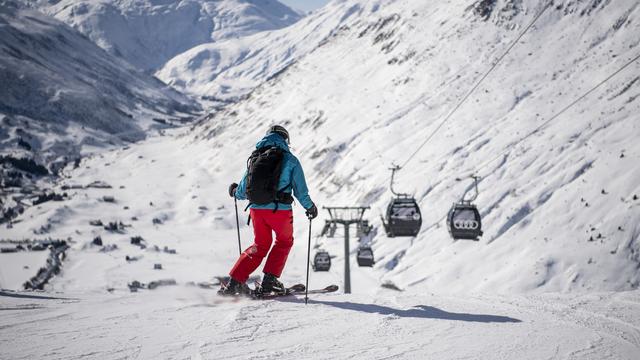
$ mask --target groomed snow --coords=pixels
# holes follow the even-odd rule
[[[570,297],[558,295],[501,297],[495,296],[448,297],[434,294],[402,295],[383,291],[376,296],[348,295],[316,296],[306,307],[300,298],[275,301],[242,300],[233,302],[214,299],[211,291],[184,288],[166,288],[153,293],[94,295],[52,295],[55,299],[1,297],[0,346],[8,359],[35,359],[82,358],[109,359],[135,358],[144,359],[361,359],[582,359],[638,359],[640,341],[638,328],[640,309],[639,292],[596,294]]]

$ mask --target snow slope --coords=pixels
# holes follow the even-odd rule
[[[283,71],[297,60],[317,48],[343,26],[361,14],[361,5],[343,1],[335,1],[318,10],[287,28],[271,31],[262,32],[246,37],[202,44],[180,54],[168,61],[156,74],[162,80],[183,92],[207,98],[214,98],[226,100],[234,100],[248,93],[261,83]]]
[[[26,282],[37,273],[38,269],[44,265],[49,254],[48,250],[38,252],[25,252],[2,254],[2,270],[0,273],[0,283],[4,289],[23,289],[23,284]],[[2,274],[7,274],[6,277]]]
[[[85,158],[78,169],[68,169],[65,184],[86,183],[100,178],[114,187],[110,189],[79,189],[64,203],[49,202],[27,210],[22,222],[2,231],[9,239],[27,235],[49,222],[52,226],[45,236],[70,238],[71,249],[67,254],[62,273],[53,280],[44,293],[0,291],[0,349],[5,359],[55,359],[63,357],[105,359],[136,357],[146,359],[156,358],[321,359],[367,358],[446,359],[459,358],[512,359],[566,358],[571,359],[635,359],[640,352],[640,292],[520,295],[467,292],[463,295],[446,295],[444,290],[430,291],[414,286],[403,292],[380,288],[368,269],[353,268],[354,294],[312,295],[308,306],[299,297],[270,301],[221,299],[215,295],[215,289],[202,289],[188,283],[212,280],[213,275],[225,275],[238,253],[232,200],[226,195],[226,175],[222,167],[209,167],[214,158],[207,143],[192,144],[188,137],[156,136],[128,147]],[[302,208],[295,206],[296,240],[282,279],[289,284],[304,279],[306,260],[305,225]],[[330,273],[311,273],[310,288],[341,282],[341,261],[337,261]],[[130,293],[125,284],[137,280],[146,283],[161,279],[176,279],[177,285]],[[118,234],[88,224],[94,220],[121,221],[129,226]],[[0,287],[6,287],[12,275],[0,253]],[[248,245],[252,235],[248,227],[240,227],[244,247]],[[143,236],[147,249],[129,243],[132,236]],[[89,245],[94,236],[102,236],[104,247]],[[155,250],[155,246],[176,249],[176,255]],[[116,197],[112,204],[100,200],[105,194]],[[162,264],[163,270],[153,270],[153,264]],[[162,224],[154,224],[152,218],[164,219]],[[135,257],[138,261],[127,261],[124,256]]]
[[[541,8],[522,3],[519,12],[507,21],[499,7],[486,21],[464,2],[439,7],[391,2],[360,4],[366,17],[345,28],[324,45],[252,93],[250,97],[225,111],[202,119],[187,135],[175,140],[167,136],[122,154],[104,155],[65,172],[72,183],[87,184],[98,179],[113,183],[116,190],[92,192],[71,200],[77,205],[51,203],[29,210],[23,218],[31,218],[7,230],[6,238],[22,238],[50,223],[50,237],[65,238],[86,232],[85,242],[102,233],[87,224],[100,214],[126,218],[141,215],[175,220],[189,230],[205,234],[211,226],[231,227],[235,221],[224,196],[228,182],[237,181],[244,170],[244,158],[271,122],[286,124],[292,135],[292,147],[303,163],[315,201],[320,205],[371,205],[368,217],[378,229],[372,241],[377,263],[373,269],[354,267],[354,293],[388,281],[403,289],[459,293],[477,292],[504,293],[605,291],[635,289],[638,285],[638,218],[640,211],[638,157],[638,83],[636,62],[557,119],[522,142],[515,142],[618,68],[638,50],[635,27],[638,8],[634,2],[598,5],[569,1],[550,8],[460,110],[412,160],[409,155],[420,146],[443,117],[492,61]],[[415,193],[423,211],[423,229],[417,238],[386,238],[378,218],[389,199],[387,166],[411,159],[397,177],[398,188]],[[451,241],[443,220],[449,208],[471,185],[470,180],[455,181],[472,173],[478,163],[485,166],[474,172],[482,176],[478,201],[486,232],[480,242]],[[342,281],[342,239],[318,238],[322,217],[314,225],[314,245],[328,249],[336,257],[330,274],[316,274],[321,283]],[[100,201],[104,194],[140,205],[140,213],[120,216],[119,206]],[[225,273],[234,251],[223,256],[212,273]],[[214,209],[226,205],[212,217],[198,206]],[[153,226],[154,236],[167,237],[162,227]],[[296,236],[306,238],[305,226],[300,225]],[[289,275],[296,280],[305,273],[301,269]],[[443,42],[441,31],[452,38]],[[358,243],[352,240],[352,256]],[[406,61],[396,60],[412,53]]]
[[[3,154],[10,153],[24,154],[48,166],[55,162],[66,163],[84,152],[106,145],[145,138],[147,129],[159,126],[151,118],[167,120],[190,117],[200,108],[194,101],[171,89],[157,79],[140,73],[125,62],[108,54],[67,25],[33,10],[21,9],[12,2],[3,2],[0,12],[0,80],[3,84],[0,90],[0,150]]]
[[[2,239],[45,237],[68,239],[71,246],[61,274],[48,285],[44,294],[3,292],[0,296],[0,350],[10,358],[86,357],[91,358],[332,358],[636,359],[640,353],[639,289],[640,175],[638,61],[629,66],[552,121],[546,122],[638,54],[639,7],[636,1],[555,1],[452,118],[426,143],[432,132],[542,8],[536,1],[456,1],[425,4],[420,1],[349,1],[333,2],[333,8],[353,7],[358,10],[327,40],[226,110],[205,117],[190,129],[165,132],[137,144],[94,155],[62,171],[64,178],[52,188],[103,180],[113,187],[72,189],[68,200],[29,207],[12,228],[2,228]],[[314,295],[307,306],[292,298],[266,302],[220,300],[212,290],[189,285],[226,274],[238,255],[233,204],[227,193],[228,183],[239,180],[252,146],[272,123],[284,124],[292,135],[292,147],[306,170],[313,200],[319,205],[371,205],[368,217],[378,232],[371,239],[377,262],[373,268],[359,268],[355,262],[356,240],[350,249],[353,294]],[[387,167],[393,162],[406,166],[398,173],[396,188],[415,194],[422,208],[424,226],[417,238],[386,238],[378,218],[389,199]],[[479,242],[451,241],[443,221],[449,206],[472,186],[466,175],[482,175],[477,203],[483,216],[485,234]],[[335,256],[329,273],[311,273],[310,288],[334,283],[343,286],[343,240],[318,237],[325,213],[312,224],[312,243]],[[282,280],[286,283],[302,282],[306,271],[307,222],[298,204],[294,205],[295,241]],[[176,285],[130,294],[126,284],[136,280],[146,284],[159,279],[175,279]],[[126,225],[116,233],[88,223],[97,219]],[[15,284],[3,261],[0,254],[0,279]],[[251,243],[251,228],[241,225],[242,247]],[[146,249],[130,244],[133,236],[144,237]],[[98,235],[106,246],[90,245]],[[380,287],[391,282],[398,290]]]
[[[639,352],[638,319],[640,304],[638,292],[598,294],[569,297],[560,295],[503,297],[499,296],[448,297],[440,295],[398,296],[383,292],[375,299],[360,295],[342,295],[315,297],[306,307],[302,300],[215,302],[206,290],[172,288],[131,295],[114,294],[97,296],[72,294],[22,298],[0,297],[3,315],[0,319],[0,347],[7,359],[55,359],[61,357],[107,359],[135,358],[198,359],[387,359],[391,358],[408,359],[637,359]]]
[[[369,217],[380,230],[372,242],[378,261],[371,276],[379,282],[394,282],[398,287],[453,292],[526,292],[610,290],[636,289],[640,281],[640,172],[639,161],[640,65],[637,61],[549,123],[553,116],[639,54],[640,8],[636,1],[568,1],[555,2],[445,125],[421,148],[448,113],[545,5],[536,1],[458,1],[428,5],[417,1],[344,1],[339,4],[359,8],[358,13],[324,44],[251,93],[249,98],[203,120],[193,131],[195,142],[204,141],[212,146],[211,168],[220,168],[228,183],[241,175],[245,163],[235,154],[244,154],[271,123],[285,124],[292,135],[292,144],[310,178],[312,197],[321,205],[370,205]],[[423,228],[417,239],[385,238],[378,219],[392,195],[387,190],[390,174],[386,169],[393,163],[406,165],[396,178],[398,190],[414,193],[423,211]],[[480,242],[451,241],[443,221],[451,204],[472,188],[468,176],[474,173],[482,177],[477,203],[484,220],[484,236]],[[339,238],[318,240],[341,264],[342,242]]]
[[[171,1],[139,0],[66,0],[58,1],[36,0],[24,0],[42,11],[74,27],[110,53],[121,57],[138,68],[151,72],[160,68],[171,58],[202,43],[236,38],[267,30],[285,27],[297,21],[301,16],[276,0],[193,0]]]

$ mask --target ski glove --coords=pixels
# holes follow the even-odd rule
[[[235,193],[238,186],[238,184],[237,183],[233,183],[229,186],[228,190],[230,197],[235,197]]]
[[[311,204],[313,205],[308,209],[307,209],[305,213],[309,220],[311,220],[317,217],[318,213],[318,210],[315,204]]]

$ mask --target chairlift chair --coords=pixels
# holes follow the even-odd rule
[[[363,267],[371,267],[373,266],[375,262],[374,260],[374,256],[372,248],[368,246],[363,246],[358,248],[357,255],[357,260],[358,266]]]
[[[393,184],[395,173],[400,167],[396,166],[391,168],[392,172],[390,187],[391,191],[395,196],[387,206],[386,218],[382,217],[382,222],[388,237],[409,236],[413,237],[417,235],[421,229],[422,221],[421,212],[419,206],[414,197],[408,194],[404,194],[396,193],[393,188]]]
[[[328,252],[324,250],[318,250],[314,256],[313,266],[312,266],[314,271],[318,272],[319,271],[329,271],[331,266],[331,258]]]
[[[471,240],[478,241],[478,238],[483,235],[481,217],[476,205],[472,203],[478,197],[478,177],[472,176],[474,183],[475,193],[473,197],[467,200],[463,198],[460,202],[453,204],[447,216],[447,226],[450,234],[454,240]]]

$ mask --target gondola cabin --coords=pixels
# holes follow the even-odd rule
[[[383,224],[388,237],[412,236],[416,236],[420,231],[422,223],[422,219],[420,209],[414,198],[409,196],[398,196],[389,203],[386,214],[386,223],[383,218]]]
[[[390,180],[390,190],[396,197],[392,199],[387,208],[386,214],[386,218],[383,217],[382,222],[388,237],[407,236],[415,236],[419,233],[422,223],[422,219],[420,209],[414,197],[407,194],[402,194],[395,191],[393,186],[394,182],[395,173],[402,168],[398,166],[394,166],[390,168],[392,172]]]
[[[313,270],[317,272],[320,271],[329,271],[331,266],[331,260],[330,256],[328,252],[324,250],[319,250],[314,256],[313,266]]]
[[[336,237],[335,236],[335,234],[337,229],[337,225],[331,221],[327,220],[321,232],[321,236],[326,236],[330,238]]]
[[[369,223],[368,220],[361,220],[363,221],[357,223],[357,228],[356,237],[361,238],[368,236],[372,229],[372,227]]]
[[[450,210],[447,219],[448,229],[453,239],[476,240],[483,234],[482,229],[481,216],[476,206],[467,202],[460,203],[455,203]]]
[[[363,267],[371,267],[373,266],[375,262],[372,248],[367,246],[363,246],[365,247],[360,247],[358,248],[357,257],[358,266]]]

